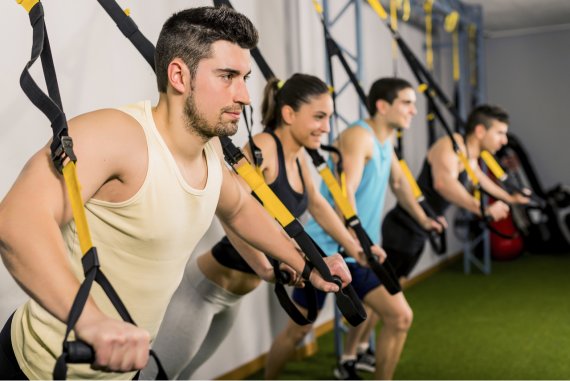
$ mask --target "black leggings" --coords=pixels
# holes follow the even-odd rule
[[[13,350],[11,339],[11,324],[13,315],[10,317],[0,333],[0,379],[5,380],[28,380],[28,379],[19,366]]]

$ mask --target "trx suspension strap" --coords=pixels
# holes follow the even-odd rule
[[[344,176],[342,170],[338,172],[342,185],[341,187],[323,158],[316,150],[307,150],[314,164],[331,194],[335,203],[343,215],[346,224],[353,229],[365,254],[368,264],[371,268],[390,294],[395,294],[401,291],[401,287],[398,278],[389,262],[380,263],[377,257],[372,253],[371,248],[374,244],[366,232],[347,197]],[[338,45],[331,37],[322,15],[323,11],[318,1],[313,0],[313,4],[318,14],[324,30],[329,70],[331,74],[330,78],[333,104],[333,114],[337,119],[336,102],[336,93],[334,85],[334,80],[332,64],[332,56],[337,55],[343,67],[347,73],[352,83],[357,83],[356,77],[350,68]],[[365,97],[363,90],[359,86],[355,88],[360,97]],[[336,151],[340,158],[340,151]]]
[[[356,77],[350,68],[340,48],[329,32],[324,21],[320,7],[316,8],[318,4],[315,0],[313,3],[320,17],[321,23],[323,26],[326,42],[329,65],[332,74],[332,56],[336,55],[339,59],[345,71],[356,91],[362,104],[366,106],[366,96]],[[438,217],[431,207],[428,205],[407,164],[401,156],[399,151],[395,150],[397,156],[401,167],[406,178],[412,189],[414,196],[427,215],[436,221]],[[442,233],[439,234],[432,230],[428,232],[429,239],[434,249],[439,254],[446,252],[446,242],[445,229],[442,224]],[[373,6],[378,12],[388,17],[381,4],[377,0]],[[388,262],[383,264],[388,268],[388,272],[395,273]],[[349,216],[345,215],[345,218],[350,218]],[[331,81],[333,77],[331,74]]]
[[[434,115],[441,123],[446,133],[452,140],[456,153],[459,148],[455,142],[450,127],[437,107],[434,99],[437,98],[451,115],[461,131],[465,129],[465,122],[459,114],[456,106],[447,97],[445,93],[437,83],[431,74],[417,58],[398,32],[393,30],[387,22],[386,25],[392,34],[414,75],[420,84],[420,91],[425,92],[429,105],[431,105]],[[526,194],[522,189],[512,182],[508,184],[499,179],[503,178],[504,172],[495,170],[501,167],[491,154],[481,156],[484,161],[489,168],[500,181],[506,191]],[[543,205],[545,201],[534,194],[530,196],[537,204]],[[465,154],[460,154],[460,158],[465,165],[467,161]],[[475,173],[468,173],[470,180],[474,182]],[[382,13],[377,14],[382,18]],[[378,0],[367,0],[371,2]],[[457,23],[460,21],[458,15]],[[458,56],[455,60],[458,60]]]
[[[71,205],[81,250],[83,254],[82,261],[85,277],[73,302],[66,324],[62,353],[56,362],[53,375],[54,379],[65,379],[67,374],[67,363],[91,363],[96,359],[92,347],[81,341],[68,341],[68,336],[73,329],[81,314],[88,298],[91,287],[94,281],[99,284],[123,320],[135,324],[117,293],[100,269],[96,248],[93,246],[88,226],[76,171],[76,163],[77,159],[73,151],[73,142],[68,133],[68,126],[63,109],[47,32],[44,20],[44,12],[40,0],[17,0],[26,10],[29,14],[30,22],[33,28],[33,41],[31,59],[26,65],[20,77],[20,85],[24,92],[36,107],[40,109],[50,121],[53,134],[53,138],[50,146],[52,163],[59,173],[63,175]],[[48,91],[48,95],[43,92],[29,73],[29,68],[41,57],[43,72]],[[159,379],[168,379],[157,357],[151,349],[150,355],[155,358],[159,371]]]
[[[267,185],[239,148],[234,145],[229,137],[220,137],[225,160],[248,184],[257,197],[262,201],[264,207],[281,225],[289,236],[294,239],[305,254],[308,260],[303,271],[303,276],[307,281],[313,266],[317,270],[325,281],[336,283],[339,287],[337,294],[337,305],[350,324],[356,326],[366,319],[366,312],[356,293],[350,284],[341,290],[341,280],[336,276],[332,276],[323,258],[324,254],[320,248],[316,245],[305,231],[300,223],[287,209]],[[133,21],[123,12],[107,12],[118,25]],[[110,7],[119,7],[115,0],[97,0],[100,4],[105,3]],[[154,71],[154,63],[152,67]]]
[[[427,69],[432,73],[434,68],[433,43],[433,4],[435,0],[424,0],[425,24],[426,48],[426,61]],[[430,103],[428,103],[426,119],[428,130],[428,147],[432,145],[437,138],[436,133],[435,119],[434,112]]]
[[[314,322],[318,314],[316,296],[314,288],[308,281],[304,289],[308,303],[308,311],[306,319],[303,315],[296,307],[290,299],[284,286],[285,284],[289,283],[290,278],[289,274],[279,269],[279,262],[272,258],[269,259],[274,269],[275,277],[275,292],[282,307],[297,324],[304,325]],[[142,55],[154,71],[154,55],[155,47],[140,31],[138,27],[135,23],[120,7],[115,0],[98,0],[101,5],[108,14],[115,22],[117,26],[121,31],[133,44]],[[252,119],[253,115],[253,111],[250,106],[250,118],[248,122],[247,108],[244,108],[244,116],[248,133],[251,134],[249,123]],[[256,168],[258,168],[262,159],[260,155],[253,155],[256,162]],[[251,140],[252,147],[255,146]],[[262,152],[258,148],[259,154]],[[259,157],[259,164],[257,161]]]
[[[435,116],[440,122],[451,141],[454,151],[464,166],[467,174],[474,188],[474,196],[479,202],[481,218],[488,230],[503,238],[510,239],[515,237],[511,235],[502,233],[490,225],[490,219],[486,215],[483,203],[481,201],[481,193],[483,190],[475,173],[469,163],[467,155],[461,151],[446,120],[444,118],[435,102],[435,97],[437,96],[454,118],[463,128],[464,124],[457,110],[442,90],[435,81],[433,77],[417,58],[402,38],[398,32],[393,30],[388,23],[384,23],[388,28],[397,42],[402,53],[420,86],[420,91],[426,93],[428,104]],[[368,0],[369,3],[374,0]],[[382,14],[378,15],[382,18]]]
[[[460,95],[460,87],[459,83],[460,79],[460,63],[459,40],[459,30],[460,22],[459,24],[460,14],[456,11],[452,11],[444,18],[444,27],[445,31],[451,34],[452,40],[452,63],[453,83],[454,87],[453,92],[454,103],[456,107],[461,103]],[[460,122],[456,120],[455,123],[455,131],[463,135],[464,133]]]
[[[268,256],[267,257],[273,268],[275,278],[274,291],[280,304],[294,322],[300,325],[305,325],[313,323],[316,319],[318,314],[316,291],[310,282],[306,282],[303,292],[307,301],[307,316],[305,317],[291,300],[287,291],[285,285],[289,283],[291,279],[290,274],[280,269],[280,261]],[[253,139],[251,130],[253,125],[253,110],[250,105],[250,118],[248,122],[247,108],[244,106],[244,119],[246,126],[250,146],[254,162],[254,167],[259,177],[263,178],[260,167],[263,160],[262,151],[255,144]]]
[[[327,256],[305,231],[299,221],[295,219],[281,202],[277,198],[259,175],[257,179],[250,181],[242,175],[257,195],[253,186],[260,181],[262,186],[266,188],[281,205],[280,209],[284,209],[289,215],[280,218],[269,209],[270,205],[266,205],[270,198],[262,199],[264,207],[277,219],[291,238],[295,239],[307,256],[309,260],[314,264],[325,279],[325,274],[330,274],[321,257]],[[366,313],[351,284],[342,290],[336,293],[336,303],[341,312],[350,324],[354,326],[366,319]],[[254,48],[251,53],[266,80],[275,77],[273,72],[265,60],[258,48]],[[232,162],[236,162],[240,155],[245,159],[239,148],[233,147],[233,149],[224,150],[224,154],[227,162],[241,175]],[[214,0],[215,6],[227,6],[233,8],[229,0]],[[318,267],[318,264],[323,265],[324,274]],[[239,151],[239,156],[233,156],[236,151]],[[311,258],[319,259],[315,263]],[[223,140],[221,145],[224,146]],[[274,203],[275,207],[279,206]]]

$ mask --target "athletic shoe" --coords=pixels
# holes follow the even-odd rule
[[[375,354],[369,347],[367,350],[357,355],[357,358],[355,366],[356,369],[359,370],[372,373],[375,372],[376,366],[376,361]]]
[[[356,360],[348,360],[343,362],[338,363],[337,367],[334,370],[334,375],[336,379],[341,380],[363,380],[357,373],[355,368]]]

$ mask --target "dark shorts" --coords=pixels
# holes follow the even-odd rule
[[[7,380],[26,380],[28,379],[19,366],[13,350],[11,339],[11,324],[13,315],[10,317],[0,333],[0,379]]]
[[[409,275],[416,265],[423,251],[423,246],[414,253],[410,253],[409,251],[402,251],[398,249],[385,246],[382,246],[387,255],[387,260],[393,268],[398,278],[403,277],[408,277]]]
[[[349,269],[352,277],[352,281],[351,284],[361,300],[371,291],[381,285],[381,282],[370,268],[363,267],[355,263],[346,263]],[[294,288],[292,300],[303,308],[308,308],[308,306],[304,291],[298,288]],[[327,293],[317,290],[317,305],[319,310],[322,309]]]
[[[425,245],[428,235],[415,221],[411,216],[401,208],[395,206],[386,216],[383,221],[382,228],[382,248],[387,252],[387,259],[395,270],[398,277],[407,277],[417,263]]]

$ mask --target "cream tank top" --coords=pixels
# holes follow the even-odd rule
[[[145,180],[138,192],[128,200],[118,203],[113,203],[92,199],[87,202],[85,206],[93,243],[97,248],[101,268],[121,298],[136,324],[150,332],[152,341],[156,335],[171,297],[182,279],[186,263],[197,244],[211,224],[218,202],[222,179],[222,170],[220,160],[211,142],[206,143],[204,150],[208,169],[206,186],[201,190],[193,188],[186,183],[173,157],[159,133],[153,120],[150,101],[144,101],[118,109],[135,118],[143,129],[146,137],[148,149],[148,167]],[[14,351],[21,368],[30,379],[51,379],[56,358],[60,355],[65,326],[33,300],[28,300],[14,315],[11,332]],[[81,263],[81,254],[74,221],[61,228],[73,270],[80,281],[84,279]],[[69,365],[68,379],[132,379],[135,373],[104,373],[90,369],[89,365]],[[121,319],[98,284],[94,283],[91,294],[100,309],[108,315]]]

